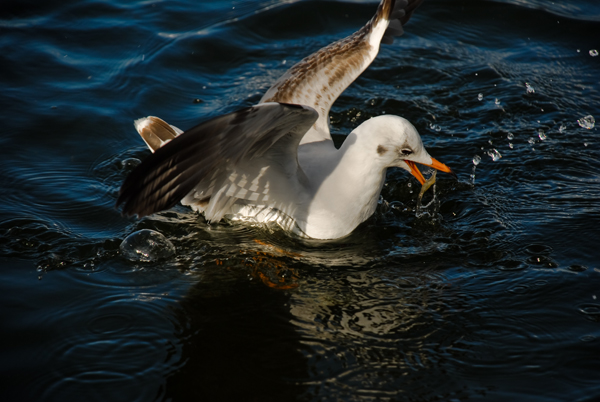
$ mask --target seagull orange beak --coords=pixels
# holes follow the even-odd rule
[[[451,174],[456,180],[457,176],[449,167],[433,158],[432,158],[432,164],[425,164],[425,166],[428,166],[440,171]],[[417,167],[415,162],[409,160],[405,160],[411,170],[411,174],[423,185],[425,183],[425,179],[420,171]]]

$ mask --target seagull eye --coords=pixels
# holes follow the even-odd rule
[[[411,155],[414,152],[410,149],[402,149],[401,152],[402,155],[407,156]]]

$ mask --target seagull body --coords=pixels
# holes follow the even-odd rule
[[[122,186],[117,204],[123,204],[123,214],[143,216],[172,207],[179,202],[203,213],[209,222],[216,222],[227,216],[236,219],[260,222],[276,222],[285,229],[307,237],[322,239],[333,239],[345,236],[374,213],[388,167],[400,167],[412,173],[423,184],[425,180],[414,163],[426,165],[452,174],[449,168],[432,158],[425,149],[418,133],[412,124],[402,117],[388,115],[378,116],[364,122],[349,134],[339,149],[334,146],[329,130],[329,111],[334,101],[369,65],[377,55],[381,42],[389,43],[403,32],[402,27],[422,0],[382,0],[376,15],[359,31],[314,53],[293,66],[268,90],[257,105],[209,120],[184,132],[156,117],[147,117],[134,122],[137,130],[153,153],[129,175]]]

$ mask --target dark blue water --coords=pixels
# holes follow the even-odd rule
[[[170,400],[341,401],[438,401],[481,400],[591,401],[600,399],[600,144],[598,127],[585,128],[584,116],[600,117],[600,42],[600,5],[594,0],[425,1],[407,25],[404,37],[383,49],[374,64],[336,103],[331,116],[337,142],[363,120],[382,113],[403,115],[417,126],[430,153],[459,173],[458,183],[440,174],[433,201],[426,210],[416,211],[418,184],[403,171],[390,171],[378,213],[347,238],[331,242],[300,241],[278,230],[222,223],[210,226],[202,218],[182,206],[141,220],[123,218],[114,207],[119,186],[136,161],[149,155],[131,122],[138,117],[154,114],[182,128],[255,103],[275,79],[303,56],[360,28],[374,14],[375,2],[333,1],[50,1],[41,2],[8,0],[0,7],[0,256],[0,400],[5,401],[137,401]],[[119,247],[124,238],[141,228],[160,231],[177,249],[175,256],[147,263],[124,259]]]

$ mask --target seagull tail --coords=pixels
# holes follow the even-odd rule
[[[152,152],[154,152],[159,148],[174,138],[182,132],[178,129],[170,125],[160,118],[154,116],[150,116],[136,120],[135,120],[134,124],[138,132]]]

